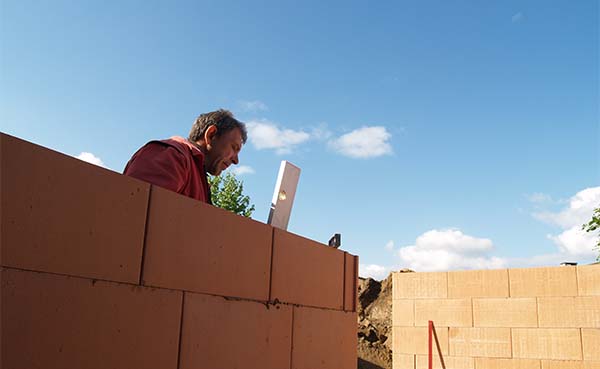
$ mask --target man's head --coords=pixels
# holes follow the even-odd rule
[[[238,154],[247,139],[247,132],[244,123],[240,122],[234,118],[232,113],[226,110],[221,109],[216,111],[202,114],[197,118],[193,125],[188,138],[192,142],[198,144],[205,155],[205,170],[212,175],[218,175],[231,164],[238,164]]]

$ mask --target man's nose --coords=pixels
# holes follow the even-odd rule
[[[232,161],[236,166],[239,162],[238,153],[237,155],[236,153],[232,159]]]

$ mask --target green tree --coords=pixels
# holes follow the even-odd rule
[[[590,232],[598,230],[600,227],[600,207],[599,207],[595,209],[592,215],[592,219],[587,223],[583,224],[582,229],[586,231],[586,232]],[[596,260],[600,262],[600,235],[597,243],[595,247],[597,251],[598,249],[599,254]]]
[[[209,176],[208,180],[210,184],[211,192],[211,198],[213,205],[243,216],[246,217],[250,217],[255,209],[254,205],[250,203],[250,198],[246,195],[243,194],[243,182],[237,179],[233,173],[228,172],[223,176]]]

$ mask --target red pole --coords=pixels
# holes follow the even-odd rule
[[[428,369],[432,369],[433,365],[432,360],[432,344],[433,326],[433,322],[429,320],[428,325]]]

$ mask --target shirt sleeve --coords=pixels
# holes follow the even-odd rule
[[[175,192],[181,193],[187,181],[188,169],[188,164],[184,155],[175,148],[158,142],[150,142],[136,152],[128,163],[124,171],[124,174]]]

